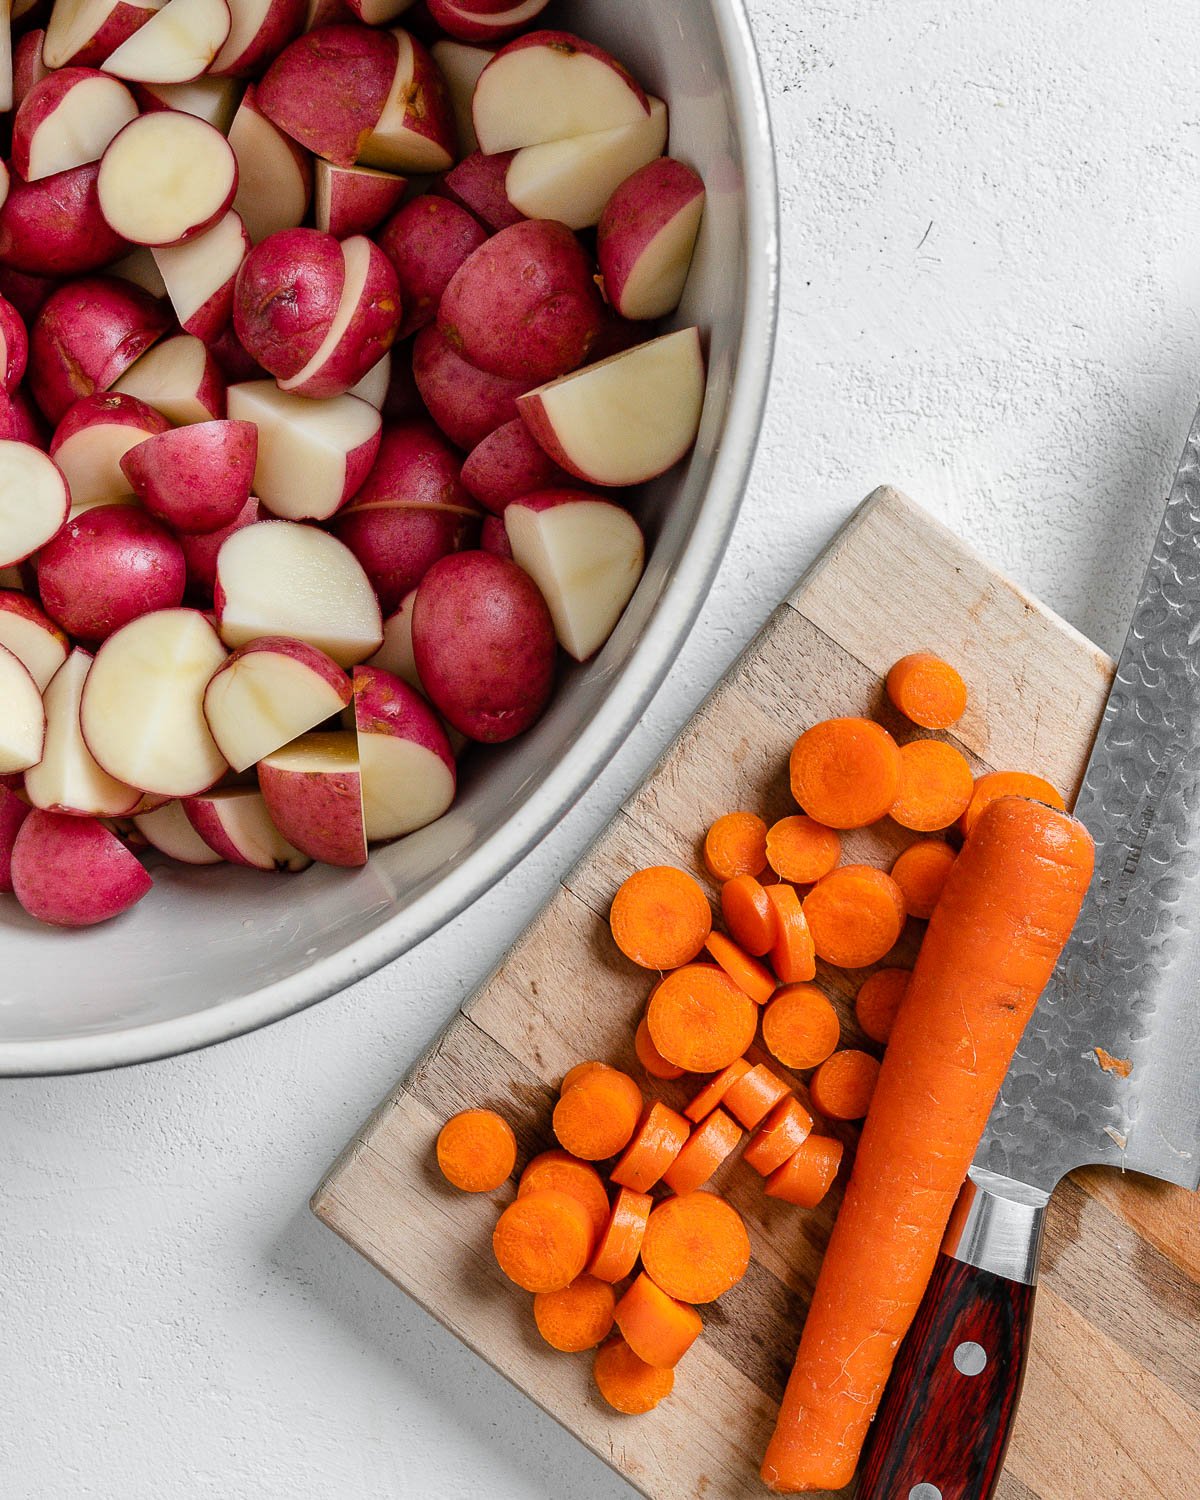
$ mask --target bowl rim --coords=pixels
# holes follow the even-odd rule
[[[0,1043],[0,1077],[63,1075],[135,1065],[206,1048],[279,1021],[339,992],[403,954],[458,915],[516,865],[574,805],[616,753],[656,693],[710,590],[743,498],[765,409],[778,309],[779,271],[778,197],[771,125],[761,67],[743,0],[716,0],[713,14],[729,62],[729,82],[743,138],[748,269],[742,327],[728,412],[707,488],[717,498],[700,512],[689,543],[621,672],[624,711],[594,722],[546,776],[538,796],[515,810],[498,829],[429,891],[344,949],[262,989],[184,1016],[88,1035]]]

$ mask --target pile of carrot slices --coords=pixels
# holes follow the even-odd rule
[[[713,1187],[714,1176],[739,1151],[772,1199],[811,1210],[825,1199],[842,1165],[849,1124],[867,1116],[885,1048],[908,989],[909,969],[887,961],[910,918],[930,918],[957,857],[957,845],[992,801],[1016,794],[1062,809],[1063,797],[1042,778],[1021,772],[974,773],[964,754],[945,739],[916,736],[902,744],[874,720],[847,716],[821,722],[799,735],[789,758],[790,785],[800,811],[771,823],[743,809],[720,816],[703,837],[703,872],[718,886],[711,896],[693,873],[666,865],[635,871],[618,888],[609,913],[612,938],[627,960],[657,975],[632,1041],[648,1087],[703,1076],[677,1108],[648,1094],[630,1074],[596,1059],[582,1061],[564,1076],[550,1122],[558,1147],[531,1158],[495,1227],[492,1249],[505,1276],[533,1295],[535,1324],[548,1346],[570,1354],[594,1350],[594,1380],[604,1400],[621,1413],[648,1412],[671,1392],[676,1366],[704,1329],[696,1307],[714,1301],[745,1275],[752,1252],[744,1221]],[[498,1113],[476,1108],[450,1118],[437,1139],[438,1162],[447,1181],[466,1192],[493,1192],[512,1176],[518,1151],[512,1128]],[[914,726],[947,730],[967,708],[967,690],[955,668],[926,652],[900,660],[886,676],[889,700]],[[886,819],[915,835],[887,870],[843,861],[843,834]],[[840,1015],[817,979],[819,966],[834,992],[846,991],[832,971],[853,970],[859,1046],[843,1046]]]

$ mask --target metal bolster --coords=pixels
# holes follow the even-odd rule
[[[1047,1193],[973,1165],[952,1213],[942,1247],[953,1258],[1016,1282],[1033,1285],[1037,1282],[1045,1209],[1050,1197]]]

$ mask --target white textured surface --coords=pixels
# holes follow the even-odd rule
[[[921,500],[1107,648],[1115,649],[1197,395],[1200,289],[1200,115],[1190,43],[1195,8],[1170,0],[945,5],[942,0],[752,0],[755,25],[774,110],[783,192],[785,283],[774,392],[751,494],[703,623],[639,732],[582,805],[508,881],[436,939],[353,990],[273,1029],[196,1056],[111,1075],[0,1084],[0,1162],[3,1172],[0,1473],[5,1500],[107,1500],[439,1497],[617,1497],[630,1491],[307,1215],[305,1197],[338,1148],[464,997],[799,572],[866,490],[887,479]]]

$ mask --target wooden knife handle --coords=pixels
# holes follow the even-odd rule
[[[989,1500],[998,1482],[1024,1377],[1035,1288],[941,1255],[915,1321],[902,1345],[872,1429],[861,1474],[857,1500]]]

